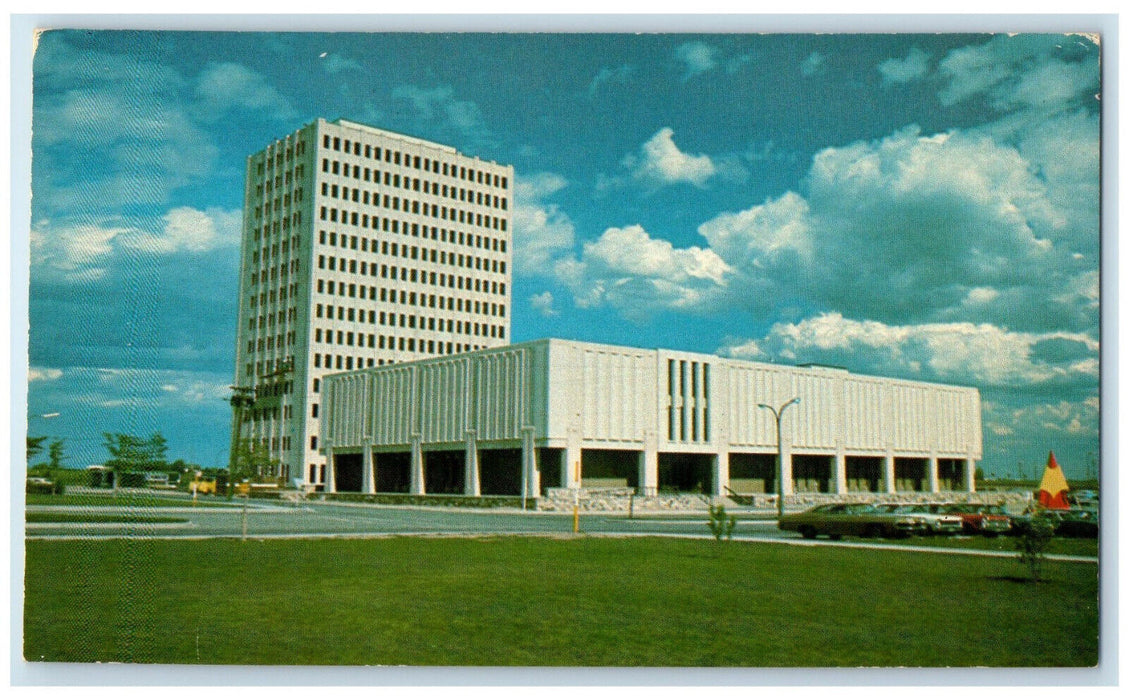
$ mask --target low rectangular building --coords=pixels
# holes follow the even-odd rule
[[[837,367],[783,366],[680,351],[643,349],[546,339],[447,357],[376,367],[324,377],[322,445],[328,461],[325,491],[382,492],[536,496],[551,487],[630,487],[647,496],[662,491],[700,492],[713,495],[775,493],[779,420],[784,494],[975,491],[974,468],[982,453],[979,392],[974,388],[856,375]]]

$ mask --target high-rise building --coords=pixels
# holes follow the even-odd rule
[[[454,148],[344,120],[318,119],[247,158],[236,355],[233,441],[247,441],[266,450],[277,464],[261,476],[324,485],[325,457],[318,452],[321,381],[324,374],[506,345],[510,339],[513,167],[464,155]]]

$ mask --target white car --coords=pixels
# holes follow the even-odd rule
[[[960,515],[944,512],[943,504],[935,504],[890,503],[877,505],[876,508],[886,512],[899,514],[914,515],[921,517],[925,523],[926,534],[940,535],[959,534],[963,532],[963,520]]]

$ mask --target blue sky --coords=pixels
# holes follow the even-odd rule
[[[1099,450],[1100,48],[1087,37],[1059,35],[349,34],[51,31],[40,36],[34,61],[32,201],[30,233],[29,432],[66,438],[70,467],[102,462],[101,432],[165,433],[171,456],[213,466],[226,462],[243,168],[246,155],[318,117],[343,117],[440,142],[515,167],[513,337],[516,342],[548,336],[699,351],[781,363],[828,362],[857,372],[978,386],[983,400],[985,470],[994,474],[1037,473],[1053,448],[1068,477],[1085,475]]]

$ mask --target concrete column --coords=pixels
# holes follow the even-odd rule
[[[936,454],[932,453],[928,458],[927,471],[928,491],[931,493],[939,493],[939,483],[938,460]]]
[[[465,453],[464,462],[465,468],[464,491],[465,495],[477,497],[481,495],[479,462],[475,430],[467,430],[465,434]]]
[[[336,467],[335,462],[335,453],[331,445],[326,445],[326,470],[324,488],[325,493],[336,493],[335,476]]]
[[[782,489],[781,493],[786,496],[795,494],[795,486],[793,478],[791,445],[783,442],[780,447],[781,473],[781,482]]]
[[[644,433],[644,448],[639,455],[638,491],[640,496],[656,496],[658,491],[658,455],[656,434],[649,430]]]
[[[422,440],[420,434],[413,434],[411,440],[410,477],[410,493],[416,495],[421,495],[425,493],[424,465],[424,460],[422,450]]]
[[[534,427],[524,427],[522,431],[522,466],[524,477],[524,497],[535,498],[540,495],[539,473],[536,448],[534,440],[535,431]]]
[[[834,458],[834,474],[835,492],[840,495],[848,494],[848,489],[846,469],[846,457],[841,447],[838,447]]]
[[[892,452],[888,451],[884,457],[883,464],[883,473],[885,492],[889,494],[896,493],[895,464],[895,460]]]
[[[363,449],[362,458],[362,493],[372,494],[376,492],[375,483],[375,460],[370,446],[365,445]]]
[[[729,487],[729,454],[727,450],[716,454],[714,458],[714,473],[713,496],[720,497],[727,495],[726,487]]]
[[[976,492],[975,473],[975,462],[973,458],[969,457],[964,461],[965,471],[965,482],[967,486],[967,490],[971,493]]]
[[[580,435],[578,431],[570,430],[567,437],[567,441],[562,458],[562,477],[561,482],[565,488],[580,488],[580,466],[582,453]]]

